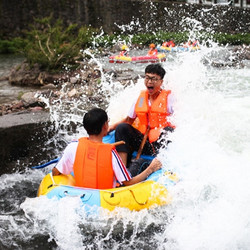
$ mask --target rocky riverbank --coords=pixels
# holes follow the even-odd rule
[[[44,102],[44,97],[50,103],[57,99],[72,99],[81,97],[83,94],[87,96],[90,101],[102,102],[104,97],[98,94],[99,85],[101,81],[102,74],[105,74],[107,81],[116,80],[123,84],[124,86],[130,84],[131,80],[135,80],[139,77],[131,70],[103,70],[103,73],[98,69],[98,65],[86,61],[81,63],[79,68],[73,72],[53,73],[49,73],[44,71],[40,71],[38,66],[36,64],[31,70],[25,62],[13,68],[7,78],[11,85],[26,86],[38,86],[40,90],[25,93],[19,96],[18,99],[10,103],[7,103],[0,105],[0,115],[4,115],[22,111],[31,111],[46,110],[48,103]]]
[[[86,60],[85,62],[81,62],[77,70],[69,72],[55,73],[50,73],[45,71],[41,71],[37,64],[31,69],[28,64],[24,62],[11,70],[9,76],[6,77],[11,85],[26,86],[35,86],[39,87],[39,90],[25,93],[19,96],[19,98],[11,103],[8,103],[0,105],[0,115],[4,115],[22,111],[32,111],[46,110],[48,103],[44,102],[44,97],[50,103],[57,99],[72,99],[81,97],[82,95],[86,95],[90,101],[97,102],[103,102],[103,96],[98,93],[99,85],[101,81],[102,74],[104,74],[107,81],[118,81],[124,85],[131,84],[131,80],[136,80],[138,77],[138,73],[131,70],[111,70],[103,69],[103,72],[100,71],[98,65],[94,63],[90,63]],[[213,52],[209,55],[203,58],[203,63],[208,64],[214,67],[242,67],[246,66],[246,61],[250,62],[250,46],[236,46],[226,50],[226,52],[217,53],[216,56]]]
[[[131,70],[120,71],[106,70],[100,71],[95,63],[83,62],[78,69],[73,72],[61,73],[54,74],[46,72],[40,72],[37,67],[30,71],[27,64],[23,63],[12,69],[8,77],[2,80],[9,80],[10,84],[22,86],[34,85],[39,87],[37,91],[26,92],[13,102],[0,105],[0,142],[3,146],[0,150],[0,160],[2,163],[0,174],[10,171],[16,171],[17,166],[23,165],[37,164],[41,161],[48,160],[54,157],[55,152],[51,149],[58,148],[53,143],[46,149],[47,153],[40,149],[44,147],[43,142],[48,141],[56,133],[48,110],[50,104],[60,102],[64,99],[69,100],[77,100],[83,95],[92,103],[103,104],[104,100],[104,96],[99,91],[102,74],[105,74],[106,81],[118,81],[124,85],[130,84],[131,80],[135,80],[139,76]],[[65,146],[65,142],[61,141],[58,146]],[[51,156],[48,156],[48,151],[51,152]],[[15,161],[20,162],[17,165]]]

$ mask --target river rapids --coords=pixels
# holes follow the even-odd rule
[[[209,249],[218,250],[249,249],[250,243],[250,82],[250,67],[233,67],[215,68],[208,64],[204,64],[204,58],[209,61],[212,53],[222,54],[229,49],[214,44],[210,47],[201,46],[201,50],[195,52],[171,53],[167,54],[167,61],[162,64],[166,71],[164,86],[172,90],[175,97],[175,107],[172,119],[177,129],[169,136],[172,142],[167,149],[161,150],[159,156],[163,163],[165,169],[176,172],[180,179],[179,183],[168,191],[174,196],[171,205],[135,212],[119,208],[112,212],[101,211],[102,217],[87,216],[79,208],[79,199],[75,197],[68,197],[59,201],[49,200],[45,197],[36,198],[36,191],[43,176],[51,170],[52,166],[37,171],[28,167],[10,174],[0,175],[0,225],[0,249],[156,249],[179,250]],[[103,72],[100,91],[109,100],[106,109],[112,122],[125,116],[132,102],[144,87],[143,80],[140,78],[126,87],[114,79],[108,82]],[[77,104],[85,102],[84,98],[73,103],[58,103],[50,106],[51,118],[58,130],[57,138],[67,141],[87,134],[80,125],[74,133],[66,133],[63,125],[71,122],[80,123],[85,110],[79,108]],[[104,67],[125,69],[130,68],[142,75],[146,64],[109,65],[108,58],[96,58],[92,56],[92,60],[97,63],[97,68],[102,71]],[[58,155],[63,151],[60,147]]]

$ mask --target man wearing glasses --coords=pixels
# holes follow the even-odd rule
[[[168,143],[162,137],[162,135],[173,131],[175,127],[168,121],[168,117],[173,113],[173,98],[170,90],[166,90],[162,89],[163,79],[166,73],[163,67],[159,64],[150,64],[145,69],[144,83],[146,87],[146,90],[142,91],[136,101],[131,107],[127,117],[109,127],[109,131],[116,130],[115,135],[115,140],[118,141],[123,140],[126,144],[117,146],[116,148],[124,164],[128,166],[131,160],[133,152],[139,150],[142,146],[142,154],[151,155],[155,155],[161,146]],[[137,120],[138,126],[133,124]]]

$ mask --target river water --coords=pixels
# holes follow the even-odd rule
[[[57,201],[43,197],[35,198],[37,189],[42,178],[53,167],[37,170],[26,167],[11,174],[7,173],[0,176],[0,249],[166,249],[171,250],[220,249],[249,249],[250,243],[250,125],[250,67],[236,68],[215,68],[203,63],[206,57],[208,61],[212,52],[224,53],[227,48],[221,48],[214,44],[211,48],[202,47],[201,51],[169,54],[166,62],[162,63],[167,73],[164,81],[165,87],[171,89],[175,97],[175,113],[172,119],[176,126],[176,131],[169,136],[172,142],[167,149],[161,151],[159,156],[165,168],[176,171],[181,181],[169,190],[173,197],[172,205],[134,212],[119,208],[112,213],[101,211],[102,217],[87,216],[79,208],[79,200],[75,197],[70,197]],[[103,73],[100,91],[108,98],[109,104],[107,110],[112,122],[125,115],[132,101],[144,87],[142,79],[125,88],[117,81],[108,81]],[[75,102],[66,105],[62,102],[51,106],[51,116],[59,130],[57,136],[67,141],[86,134],[80,126],[75,133],[67,133],[60,128],[72,121],[81,121],[84,110],[79,110]],[[108,58],[96,59],[98,69],[117,67],[130,68],[142,73],[146,65],[107,65]],[[78,100],[87,103],[87,99]]]

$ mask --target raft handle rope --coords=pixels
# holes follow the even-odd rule
[[[51,171],[50,175],[53,185],[53,186],[57,185],[54,180],[52,172]]]
[[[33,166],[32,169],[39,169],[44,168],[54,163],[57,163],[60,159],[61,158],[58,158],[54,159],[44,164],[36,166]]]

